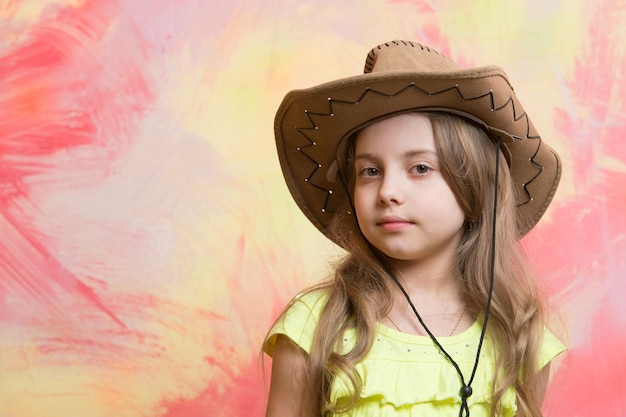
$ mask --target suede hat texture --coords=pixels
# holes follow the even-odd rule
[[[516,194],[518,223],[522,237],[538,222],[552,200],[560,179],[561,165],[558,154],[542,140],[515,94],[504,70],[496,65],[464,69],[434,49],[415,42],[395,40],[375,46],[367,56],[363,74],[340,79],[309,88],[290,91],[284,98],[277,111],[274,127],[278,156],[287,185],[297,204],[309,220],[323,233],[330,238],[328,228],[335,212],[349,198],[337,175],[337,151],[343,140],[362,128],[386,117],[414,111],[441,111],[463,116],[480,124],[492,135],[500,138]]]

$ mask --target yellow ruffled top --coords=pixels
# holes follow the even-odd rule
[[[357,417],[390,416],[458,416],[461,402],[459,391],[462,384],[454,367],[438,350],[429,337],[402,333],[378,323],[373,346],[365,358],[355,366],[362,380],[363,384],[358,405],[343,416]],[[264,351],[271,356],[277,335],[281,334],[288,337],[308,353],[312,345],[312,337],[327,296],[323,291],[298,295],[288,310],[271,329]],[[494,347],[487,336],[483,343],[478,369],[472,385],[473,393],[468,399],[471,417],[488,417],[491,407],[491,385],[495,374]],[[459,366],[467,383],[472,371],[481,331],[482,322],[478,320],[464,332],[448,337],[436,338]],[[566,348],[550,331],[546,330],[538,370],[544,366]],[[338,405],[350,393],[348,384],[341,378],[337,378],[331,387],[331,402]],[[516,395],[511,387],[502,398],[503,417],[513,417],[516,413]],[[344,349],[349,350],[354,345],[356,333],[349,329],[344,335]]]

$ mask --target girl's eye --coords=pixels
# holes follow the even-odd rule
[[[371,177],[375,176],[380,175],[380,171],[376,168],[372,167],[368,167],[361,169],[359,172],[359,176],[366,177]]]
[[[412,167],[412,171],[413,171],[418,174],[425,174],[431,171],[431,168],[426,165],[422,164],[419,164]]]

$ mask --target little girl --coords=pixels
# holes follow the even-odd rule
[[[433,49],[413,42],[393,41],[374,47],[367,57],[364,74],[288,93],[276,114],[275,131],[279,158],[289,190],[308,219],[324,234],[347,251],[330,280],[296,296],[270,330],[263,348],[273,359],[267,416],[540,416],[552,359],[565,348],[546,327],[545,309],[517,241],[536,224],[552,200],[561,172],[558,155],[541,139],[513,91],[503,70],[495,66],[463,69]]]

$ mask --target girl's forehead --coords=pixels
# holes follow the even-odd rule
[[[436,148],[433,133],[432,124],[427,116],[417,113],[409,113],[392,117],[375,123],[366,127],[357,133],[355,140],[355,153],[357,157],[363,154],[392,154],[396,153],[401,154],[424,152],[435,152]]]
[[[417,128],[432,129],[432,125],[429,117],[425,114],[418,112],[410,112],[408,113],[403,113],[380,119],[364,127],[356,133],[358,136],[369,131],[382,131],[392,129],[403,129],[412,130]]]

